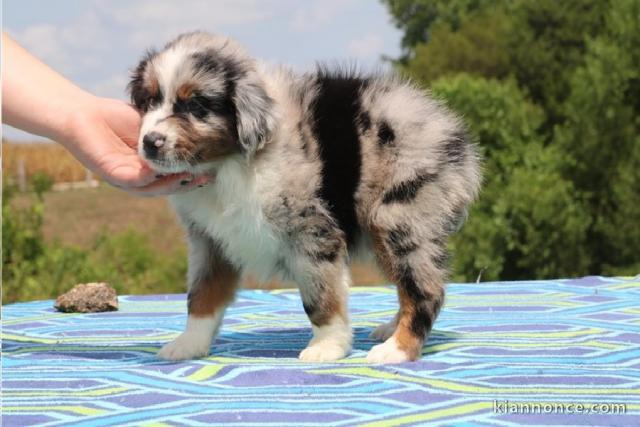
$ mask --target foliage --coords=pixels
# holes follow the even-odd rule
[[[78,283],[101,281],[107,282],[114,286],[118,293],[129,294],[175,292],[183,292],[186,272],[186,255],[181,253],[165,256],[159,254],[150,244],[145,237],[132,230],[113,235],[102,233],[95,241],[90,251],[54,242],[45,242],[42,231],[43,213],[42,191],[35,192],[30,206],[17,208],[10,202],[15,193],[15,187],[10,184],[3,187],[3,213],[2,255],[3,303],[26,300],[54,298]],[[39,190],[43,186],[34,186]]]
[[[404,61],[409,58],[414,47],[419,44],[430,40],[430,28],[433,24],[441,23],[448,25],[455,30],[459,27],[460,16],[476,10],[483,9],[501,4],[504,0],[460,0],[456,1],[442,0],[381,0],[388,7],[397,26],[404,30],[402,44],[406,51]]]
[[[447,99],[452,107],[464,115],[484,152],[484,188],[481,198],[472,210],[467,224],[453,240],[454,252],[454,271],[468,274],[456,278],[470,280],[469,274],[483,270],[484,279],[524,279],[530,277],[548,278],[557,275],[565,276],[578,274],[584,269],[583,236],[588,220],[574,199],[572,183],[561,176],[562,154],[553,147],[545,147],[537,132],[544,119],[543,111],[527,100],[513,81],[500,81],[461,75],[452,78],[440,79],[431,86],[434,93]]]
[[[523,279],[596,274],[637,274],[640,269],[640,74],[640,0],[590,0],[559,2],[552,0],[525,0],[489,2],[468,0],[381,0],[388,5],[397,25],[405,31],[405,54],[396,63],[399,69],[443,98],[465,118],[485,156],[485,183],[479,202],[473,207],[468,223],[452,243],[455,249],[454,268],[457,279],[474,279],[482,269],[484,279]]]
[[[7,278],[15,274],[14,269],[26,262],[39,258],[44,252],[44,241],[42,233],[43,209],[41,193],[37,193],[37,201],[26,208],[16,210],[9,204],[17,191],[17,187],[13,182],[4,180],[5,184],[2,193],[2,248],[3,270],[3,294],[7,292]]]
[[[583,63],[587,38],[600,32],[603,27],[603,18],[608,7],[608,1],[602,0],[557,1],[553,0],[519,0],[510,10],[513,21],[513,29],[507,37],[507,44],[513,72],[520,85],[526,88],[531,98],[546,109],[550,120],[554,122],[561,119],[560,105],[569,92],[569,80],[576,67]]]
[[[428,43],[419,43],[414,47],[415,54],[414,58],[406,64],[405,71],[414,78],[425,83],[429,83],[441,76],[457,72],[462,72],[489,77],[503,78],[507,76],[509,69],[509,58],[506,51],[504,34],[508,31],[509,20],[503,11],[499,10],[492,13],[484,11],[459,17],[459,31],[452,31],[452,26],[444,21],[440,21],[432,26],[431,36]]]
[[[34,193],[40,197],[45,192],[50,190],[53,186],[53,178],[49,175],[41,171],[34,174],[31,178],[31,183]]]
[[[572,177],[578,189],[584,194],[594,221],[587,234],[596,270],[617,272],[616,266],[622,267],[621,272],[629,272],[622,266],[636,265],[640,264],[640,134],[640,8],[640,1],[619,0],[612,2],[612,8],[605,21],[605,29],[596,37],[586,39],[586,52],[582,65],[576,69],[568,82],[570,88],[569,95],[562,105],[565,120],[555,127],[554,141],[567,151],[573,154],[574,161],[566,166],[566,174]]]

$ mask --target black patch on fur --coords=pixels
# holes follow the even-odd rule
[[[245,73],[241,66],[232,58],[221,55],[215,50],[206,50],[208,51],[198,52],[191,55],[194,62],[194,67],[199,73],[210,74],[223,77],[224,83],[224,88],[222,93],[218,93],[214,95],[196,93],[190,99],[183,102],[177,102],[174,106],[175,113],[188,112],[192,114],[197,118],[201,120],[205,118],[209,113],[226,119],[231,129],[235,129],[237,124],[237,113],[235,104],[233,101],[235,94],[237,80],[244,76]]]
[[[422,186],[427,183],[433,182],[438,178],[436,173],[423,172],[414,178],[401,183],[391,188],[383,197],[383,204],[398,203],[407,203],[413,200]]]
[[[419,287],[415,279],[412,267],[407,263],[402,263],[400,270],[400,275],[399,279],[400,285],[404,289],[411,300],[417,303],[426,299],[427,300],[429,299],[429,295],[424,293]]]
[[[446,237],[442,235],[441,236],[437,236],[430,239],[430,242],[437,246],[438,247],[442,247],[446,242]]]
[[[310,292],[302,295],[303,307],[312,324],[319,327],[327,324],[331,317],[325,310],[322,303],[326,297],[327,288],[327,284],[321,281],[312,281]]]
[[[342,240],[340,236],[341,232],[330,225],[330,220],[328,220],[326,225],[316,225],[311,230],[311,235],[314,241],[314,248],[309,251],[308,254],[315,262],[328,262],[333,263],[337,258],[340,252],[343,248]]]
[[[454,132],[450,138],[444,141],[444,151],[446,158],[447,163],[452,164],[460,164],[464,161],[466,152],[466,148],[468,137],[466,133],[462,132]]]
[[[299,122],[297,126],[298,133],[301,141],[301,147],[305,154],[307,158],[311,158],[312,152],[311,154],[311,149],[310,142],[304,130],[303,123]]]
[[[135,106],[140,112],[145,113],[150,110],[162,103],[164,99],[164,95],[159,88],[157,92],[153,97],[145,88],[141,88],[133,95],[133,91],[131,95],[137,98],[132,101]]]
[[[280,257],[277,260],[275,265],[277,270],[278,269],[280,272],[287,273],[288,273],[288,270],[286,262],[284,258]]]
[[[321,262],[327,262],[332,263],[336,260],[337,256],[337,251],[328,251],[326,252],[318,252],[311,254],[312,258],[316,261]]]
[[[311,205],[304,208],[300,211],[299,216],[305,218],[317,214],[317,210],[315,206]]]
[[[289,210],[290,208],[289,198],[286,196],[282,196],[282,204],[285,209]]]
[[[322,312],[320,308],[315,304],[308,303],[303,301],[303,308],[309,319],[312,324],[317,327],[320,327],[326,324],[327,318],[326,314]]]
[[[433,315],[426,307],[421,305],[416,307],[410,326],[412,333],[423,340],[432,327],[433,321]]]
[[[322,69],[318,71],[317,84],[317,95],[311,106],[313,118],[313,132],[319,144],[319,153],[323,164],[322,177],[322,185],[318,193],[326,203],[332,215],[345,234],[348,244],[353,244],[358,230],[358,225],[354,199],[361,175],[361,150],[357,128],[357,120],[361,113],[360,90],[368,85],[368,81],[350,74],[332,74]]]
[[[224,70],[222,67],[222,63],[220,55],[214,50],[209,51],[194,53],[192,56],[194,60],[194,67],[200,72],[213,75],[218,74],[223,74]]]
[[[409,226],[403,225],[393,229],[388,233],[387,242],[391,250],[395,256],[400,258],[404,257],[418,248],[418,244],[411,240],[411,232]]]
[[[173,112],[178,115],[190,113],[196,118],[201,120],[205,118],[210,114],[213,114],[227,118],[233,117],[236,114],[231,99],[224,95],[218,96],[207,96],[195,94],[186,100],[177,100],[173,106]]]
[[[371,119],[369,114],[365,111],[361,111],[359,115],[358,122],[360,123],[361,127],[361,131],[362,133],[366,133],[371,127]]]
[[[322,226],[318,226],[313,229],[312,234],[315,238],[328,238],[331,233],[331,229],[328,227]]]
[[[305,302],[303,302],[303,307],[305,312],[309,318],[312,318],[314,313],[316,312],[317,308],[315,305],[312,305]]]
[[[378,132],[378,136],[379,144],[383,145],[392,144],[395,139],[395,133],[388,123],[386,121],[382,121],[379,125]]]
[[[226,84],[228,85],[233,84],[240,78],[246,74],[238,62],[234,59],[228,56],[222,56],[217,50],[211,49],[209,50],[192,54],[192,58],[194,59],[194,65],[196,69],[203,73],[216,75],[218,76],[222,75]]]
[[[434,256],[432,260],[434,264],[438,269],[443,270],[447,268],[448,264],[449,256],[446,250],[443,249],[438,255]]]
[[[416,282],[412,268],[408,264],[404,264],[401,269],[400,274],[399,283],[408,296],[413,302],[415,306],[415,310],[410,327],[413,334],[422,339],[423,339],[430,330],[433,322],[432,318],[436,317],[425,307],[425,303],[433,300],[433,296],[422,291]]]

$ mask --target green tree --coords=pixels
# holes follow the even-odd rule
[[[424,83],[429,83],[440,77],[461,72],[492,78],[506,78],[510,71],[509,58],[506,47],[506,36],[509,32],[510,19],[506,13],[499,9],[490,11],[484,10],[464,15],[459,18],[459,29],[454,31],[452,25],[444,21],[439,21],[432,26],[431,36],[428,43],[418,43],[414,48],[414,57],[401,68],[411,77]]]
[[[485,277],[507,279],[592,274],[637,274],[640,267],[640,66],[640,0],[522,0],[491,2],[459,0],[385,0],[398,26],[405,31],[403,56],[396,63],[400,69],[446,98],[454,109],[464,114],[486,156],[485,187],[465,229],[454,239],[456,272],[470,276],[487,266]]]
[[[480,199],[473,207],[466,225],[453,239],[455,279],[470,280],[483,270],[483,279],[507,279],[548,278],[559,276],[579,275],[588,266],[588,257],[584,250],[584,233],[590,221],[574,198],[573,184],[561,176],[562,154],[556,148],[545,146],[537,131],[544,121],[544,112],[528,100],[513,81],[502,82],[463,75],[454,77],[441,79],[433,83],[432,89],[435,94],[444,98],[452,108],[462,114],[484,153],[484,184]]]
[[[569,79],[575,68],[583,64],[587,38],[597,35],[603,28],[605,14],[609,7],[609,1],[605,0],[517,0],[509,10],[513,20],[512,29],[507,36],[506,43],[512,70],[520,86],[526,90],[530,98],[546,110],[550,126],[563,120],[562,103],[569,92]]]
[[[402,60],[406,61],[412,57],[414,47],[419,44],[424,43],[430,40],[430,29],[432,24],[440,22],[456,30],[459,27],[461,16],[476,10],[498,7],[507,0],[458,0],[454,1],[446,0],[381,0],[386,4],[390,11],[396,26],[404,31],[402,42],[405,53]]]
[[[565,175],[571,178],[585,199],[592,221],[587,237],[593,260],[591,271],[615,273],[630,272],[629,265],[635,265],[635,272],[640,262],[640,34],[640,2],[636,0],[613,0],[605,21],[605,29],[596,37],[586,39],[586,52],[581,65],[574,70],[568,82],[569,86],[568,96],[561,109],[565,120],[555,128],[554,142],[571,155],[572,161],[566,165]]]

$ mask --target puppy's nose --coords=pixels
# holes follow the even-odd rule
[[[158,154],[159,148],[163,146],[165,141],[165,136],[159,133],[154,131],[147,134],[143,137],[143,147],[145,155],[149,158],[156,158]]]

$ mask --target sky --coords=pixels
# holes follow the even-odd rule
[[[79,86],[99,96],[127,99],[125,91],[129,74],[146,49],[161,46],[180,33],[195,30],[205,30],[233,37],[246,47],[251,54],[272,64],[286,64],[298,71],[311,70],[316,62],[357,64],[365,70],[387,66],[382,57],[399,57],[401,32],[392,25],[389,13],[379,0],[55,0],[3,0],[3,29],[28,50]],[[3,137],[16,140],[35,140],[34,136],[3,125]]]

